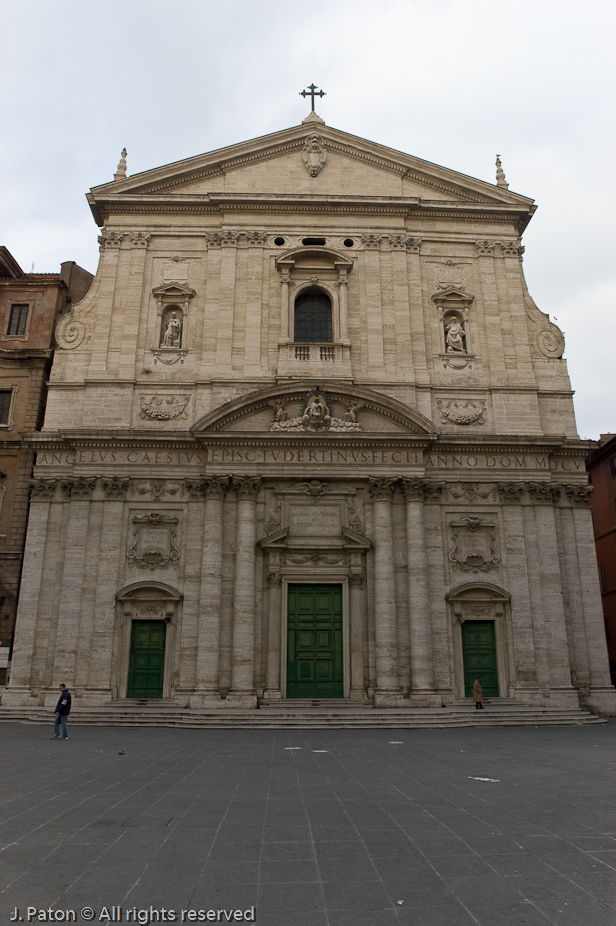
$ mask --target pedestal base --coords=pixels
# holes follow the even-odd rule
[[[601,688],[592,688],[587,696],[580,697],[580,702],[583,707],[595,713],[605,716],[616,716],[616,689],[613,687],[603,687]]]

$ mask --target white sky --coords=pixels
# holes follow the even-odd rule
[[[564,329],[580,437],[616,430],[614,373],[616,265],[614,257],[614,35],[616,8],[612,0],[500,0],[310,0],[68,0],[1,0],[3,113],[0,146],[0,238],[26,271],[55,272],[62,260],[75,260],[93,273],[98,261],[97,229],[84,196],[90,187],[112,180],[122,146],[128,149],[128,175],[301,123],[310,108],[297,93],[313,81],[328,93],[316,109],[329,125],[494,183],[494,153],[500,153],[511,190],[533,197],[540,206],[525,235],[525,273],[534,301]]]

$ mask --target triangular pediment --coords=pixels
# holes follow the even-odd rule
[[[433,439],[438,431],[433,422],[414,409],[390,397],[367,388],[340,384],[315,383],[306,381],[272,387],[245,395],[218,408],[195,423],[191,429],[196,436],[223,432],[228,435],[259,434],[287,440],[301,434],[307,438],[328,436],[358,438],[362,434],[379,436],[412,434]],[[318,402],[326,405],[330,421],[321,428],[313,428],[305,419],[306,408],[315,394],[319,396]]]
[[[167,165],[93,188],[88,198],[98,221],[105,211],[101,206],[111,201],[141,199],[173,201],[178,203],[188,197],[215,202],[229,198],[236,202],[256,197],[328,199],[339,196],[342,206],[347,199],[415,201],[467,204],[478,203],[533,211],[533,200],[472,177],[324,125],[313,124],[297,126],[269,135]],[[316,175],[306,160],[304,149],[310,138],[316,134],[324,155],[322,165],[317,161]]]
[[[193,297],[195,294],[195,290],[181,283],[172,282],[174,283],[167,283],[154,288],[151,292],[156,296],[184,296]]]

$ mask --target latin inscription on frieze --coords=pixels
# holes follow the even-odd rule
[[[550,458],[548,454],[539,452],[502,453],[432,452],[425,455],[420,451],[409,449],[373,448],[358,449],[332,448],[300,448],[278,449],[271,447],[209,447],[201,450],[172,450],[80,449],[76,451],[46,451],[37,453],[36,467],[84,465],[137,465],[214,467],[234,465],[270,466],[279,464],[285,467],[308,464],[346,467],[351,466],[385,466],[390,467],[425,466],[426,472],[447,470],[477,472],[482,470],[501,473],[509,471],[527,471],[584,472],[584,460],[567,456]]]

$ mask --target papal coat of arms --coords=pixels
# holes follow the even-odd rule
[[[318,134],[312,134],[307,137],[303,152],[303,158],[307,169],[312,177],[316,177],[324,166],[326,159],[326,154],[322,139]]]

